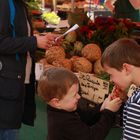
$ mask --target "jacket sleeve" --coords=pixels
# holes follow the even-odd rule
[[[115,113],[110,111],[111,110],[104,109],[106,110],[102,111],[100,119],[97,123],[90,128],[91,135],[91,139],[92,138],[95,140],[104,140],[105,138],[108,134],[112,126],[115,119]]]
[[[82,121],[86,123],[86,124],[90,126],[94,124],[99,120],[101,113],[100,114],[100,109],[102,104],[97,105],[94,107],[90,107],[85,100],[81,98],[79,102],[77,111]]]
[[[0,0],[0,54],[9,54],[24,53],[28,51],[32,52],[33,51],[34,51],[37,46],[37,44],[36,37],[32,36],[33,37],[24,37],[26,36],[20,37],[14,37],[13,39],[12,34],[12,28],[10,24],[10,14],[8,0]]]
[[[82,122],[81,125],[84,125],[82,126],[81,127],[85,131],[85,135],[86,135],[90,138],[96,140],[104,140],[112,126],[115,119],[115,113],[110,111],[106,109],[101,112],[100,111],[101,105],[103,104],[96,105],[95,107],[91,107],[86,105],[87,106],[80,105],[82,104],[82,100],[80,100],[78,108],[78,113]],[[82,140],[86,140],[86,138],[85,138]],[[83,104],[85,104],[84,102]],[[80,121],[79,124],[80,125]],[[80,130],[80,126],[79,128]],[[85,124],[82,124],[83,123]]]
[[[110,129],[111,129],[114,119],[115,113],[112,112],[106,109],[105,110],[101,112],[101,116],[99,120],[100,121],[97,121],[94,125],[90,126],[89,126],[82,121],[78,117],[78,116],[72,119],[71,117],[71,121],[68,121],[67,127],[63,130],[66,135],[67,133],[66,137],[71,140],[101,140],[105,140],[105,139],[108,134]]]

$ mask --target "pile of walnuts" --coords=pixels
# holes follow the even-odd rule
[[[56,46],[50,47],[47,51],[46,49],[45,58],[39,61],[42,63],[43,63],[45,69],[47,69],[51,67],[63,67],[68,69],[74,72],[79,72],[79,71],[87,73],[94,73],[99,74],[103,72],[105,72],[104,71],[100,63],[101,54],[101,50],[99,46],[95,44],[88,44],[84,46],[81,52],[81,56],[73,56],[70,58],[66,58],[66,56],[64,48],[60,46]]]

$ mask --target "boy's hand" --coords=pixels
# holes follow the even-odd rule
[[[113,112],[117,112],[122,104],[122,100],[120,98],[116,98],[112,100],[110,94],[106,101],[104,107],[104,108],[109,110]]]

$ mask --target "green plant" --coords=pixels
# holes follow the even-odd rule
[[[27,0],[26,2],[28,6],[29,10],[39,10],[40,8],[41,2],[38,0]]]

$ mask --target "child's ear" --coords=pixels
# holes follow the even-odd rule
[[[59,99],[57,98],[53,98],[52,100],[51,98],[50,105],[53,105],[51,106],[55,107],[59,108]]]
[[[133,66],[127,63],[124,63],[123,66],[123,70],[125,70],[126,74],[130,74],[132,71]]]

